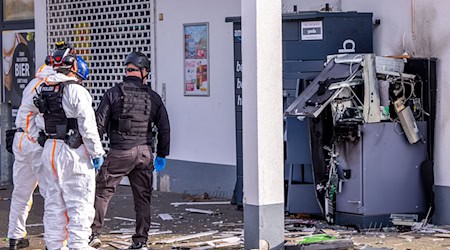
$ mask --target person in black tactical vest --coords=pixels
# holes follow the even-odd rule
[[[57,42],[55,51],[46,60],[46,65],[51,65],[57,73],[45,78],[45,82],[38,89],[38,93],[33,101],[44,117],[46,139],[41,159],[44,165],[43,172],[47,182],[44,217],[45,239],[47,249],[51,250],[60,249],[65,249],[65,243],[67,239],[67,249],[93,249],[88,245],[91,232],[91,226],[95,212],[93,205],[95,198],[95,179],[96,171],[102,165],[104,152],[97,128],[95,115],[92,105],[92,98],[89,92],[81,84],[82,80],[86,79],[88,75],[88,69],[87,64],[82,58],[75,55],[73,48],[64,42]]]
[[[165,157],[169,154],[170,130],[168,115],[160,96],[147,83],[150,65],[148,58],[142,52],[132,52],[126,57],[125,64],[126,76],[122,82],[108,90],[104,95],[96,112],[99,134],[103,135],[106,131],[110,140],[110,150],[102,167],[97,177],[95,207],[96,213],[91,233],[90,246],[97,248],[102,244],[99,237],[109,202],[115,192],[116,187],[124,176],[128,176],[133,193],[136,216],[136,231],[132,238],[133,242],[129,249],[147,249],[147,240],[150,227],[150,207],[152,187],[152,170],[161,171],[165,166]],[[153,155],[151,146],[153,139],[152,130],[153,124],[158,131],[155,161],[153,165]]]

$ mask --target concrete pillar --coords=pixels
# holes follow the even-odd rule
[[[45,59],[48,54],[47,47],[47,13],[46,15],[47,9],[47,1],[35,1],[34,7],[35,15],[34,22],[35,20],[35,53],[36,63],[35,62],[36,71],[44,63]],[[63,37],[60,38],[63,39]]]
[[[281,0],[247,0],[241,2],[242,18],[242,51],[243,73],[243,113],[244,197],[244,215],[245,249],[266,249],[268,244],[270,249],[282,249],[284,244],[284,194],[283,155],[283,121],[282,98],[282,71]]]

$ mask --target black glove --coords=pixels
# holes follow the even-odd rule
[[[46,133],[45,135],[44,131],[40,131],[39,134],[38,139],[37,137],[37,141],[41,147],[44,147],[45,143],[45,142],[47,138]]]
[[[12,151],[14,137],[17,130],[18,129],[9,129],[11,130],[6,130],[6,150],[11,153],[13,153],[13,149]]]

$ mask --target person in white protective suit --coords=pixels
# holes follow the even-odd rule
[[[50,250],[61,249],[90,249],[88,242],[91,231],[90,226],[94,218],[95,180],[96,170],[102,165],[104,152],[97,129],[95,114],[92,105],[92,98],[88,91],[81,84],[80,79],[86,79],[88,72],[87,64],[81,57],[77,57],[71,47],[64,42],[58,42],[54,53],[46,59],[46,65],[52,65],[57,74],[49,76],[41,87],[35,103],[44,117],[45,125],[45,132],[47,137],[42,154],[42,160],[44,167],[44,174],[48,183],[45,202],[44,222],[46,247]],[[67,237],[67,248],[63,245]]]
[[[25,238],[27,234],[26,227],[26,221],[33,202],[33,193],[39,183],[39,191],[43,198],[45,198],[46,182],[45,178],[43,178],[41,156],[43,148],[37,143],[40,129],[43,129],[43,119],[33,101],[34,96],[36,96],[36,88],[44,82],[45,77],[55,73],[50,66],[43,65],[37,72],[34,79],[30,81],[23,91],[21,103],[16,116],[15,125],[18,131],[14,134],[13,149],[15,160],[13,166],[13,180],[14,188],[12,193],[9,217],[8,233],[9,243],[9,249],[12,250],[28,247],[30,242]]]

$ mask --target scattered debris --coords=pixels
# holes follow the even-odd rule
[[[242,238],[240,237],[231,237],[227,238],[223,238],[214,240],[199,242],[195,242],[176,244],[171,247],[180,248],[184,248],[199,249],[208,249],[222,247],[228,247],[238,245],[242,243],[243,243]],[[203,246],[208,246],[206,247],[201,247]],[[190,248],[192,247],[197,247],[195,248]]]
[[[435,237],[446,238],[450,238],[450,234],[446,233],[448,234],[444,234],[442,233],[440,234],[434,234]]]
[[[124,220],[124,221],[137,222],[135,221],[137,220],[128,218],[120,217],[113,217],[113,219]]]
[[[211,231],[195,234],[185,236],[169,239],[162,240],[154,242],[156,244],[168,244],[176,242],[188,240],[196,238],[198,238],[215,234],[219,232],[220,231],[214,230],[216,231]]]
[[[222,223],[224,224],[220,224],[219,227],[239,227],[243,226],[243,223]]]
[[[231,204],[230,201],[218,201],[216,202],[178,202],[170,203],[170,205],[177,207],[183,205],[227,205]]]
[[[390,219],[393,225],[400,226],[413,226],[418,220],[418,215],[416,214],[391,214],[390,217]]]
[[[161,219],[165,221],[169,220],[173,220],[173,218],[170,214],[164,213],[162,214],[158,214],[158,215]]]
[[[222,236],[226,236],[226,237],[238,235],[243,236],[244,234],[244,230],[242,229],[238,230],[230,231],[224,231],[219,234]]]
[[[124,247],[128,247],[130,244],[129,243],[126,245],[114,242],[109,242],[108,244],[113,247],[117,249],[123,249]]]
[[[313,235],[313,232],[305,232],[300,231],[296,232],[291,232],[283,234],[285,235],[285,238],[291,238],[293,236],[308,236]]]
[[[326,234],[334,236],[338,236],[339,234],[339,233],[332,229],[322,229],[320,230]]]
[[[192,213],[210,214],[214,214],[214,211],[209,210],[205,210],[193,208],[186,208],[185,211],[188,211]]]
[[[168,230],[166,231],[149,232],[148,234],[149,236],[154,235],[152,236],[156,235],[165,234],[169,234],[174,233],[170,230]]]
[[[297,249],[308,250],[331,249],[352,249],[353,245],[353,241],[350,239],[337,239],[337,237],[326,234],[315,234],[317,235],[306,236],[297,241],[289,242],[285,245],[285,249],[291,249],[289,250]]]
[[[134,234],[135,232],[135,228],[120,228],[122,229],[110,231],[109,233],[112,234]]]

